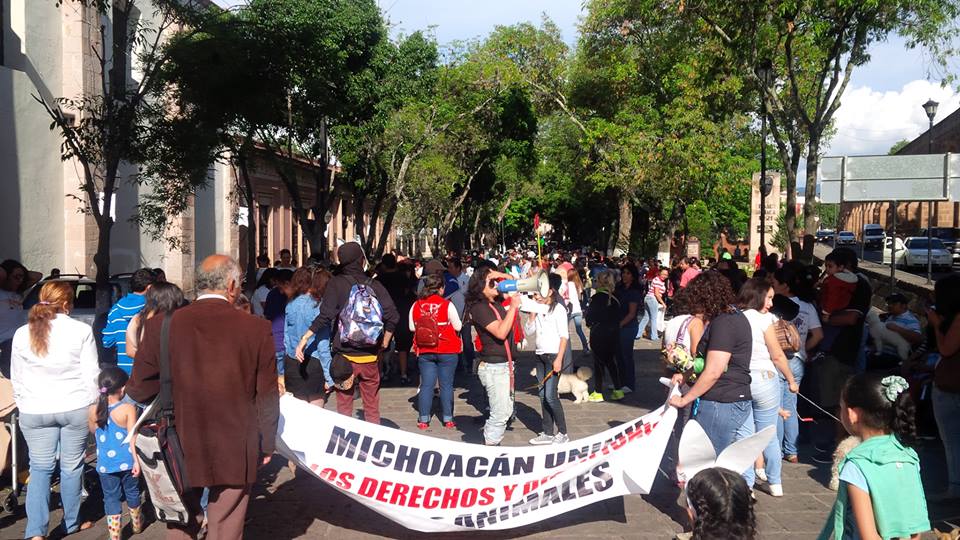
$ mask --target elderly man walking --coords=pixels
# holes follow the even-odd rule
[[[209,537],[217,539],[241,539],[251,485],[255,482],[258,467],[269,462],[274,449],[279,413],[279,402],[276,363],[270,323],[234,308],[234,301],[240,293],[242,271],[236,261],[224,255],[212,255],[203,261],[196,271],[196,284],[199,295],[194,303],[175,312],[171,322],[169,346],[174,411],[185,460],[187,489],[184,498],[193,519],[185,529],[168,525],[168,539],[195,538],[200,528],[202,487],[211,489],[207,513]],[[137,354],[132,376],[125,390],[134,399],[142,403],[151,400],[159,391],[160,340],[162,317],[153,317],[147,323],[144,337]]]

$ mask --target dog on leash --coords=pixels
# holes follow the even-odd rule
[[[907,360],[911,350],[911,346],[902,336],[887,328],[884,322],[880,320],[879,313],[876,309],[871,309],[866,316],[866,321],[869,327],[869,332],[874,342],[875,349],[879,352],[883,350],[884,345],[889,345],[895,348],[899,357],[903,360]]]
[[[576,370],[574,374],[566,374],[552,375],[558,378],[558,394],[572,393],[575,398],[574,403],[583,403],[588,401],[589,394],[587,381],[591,379],[593,372],[591,368],[583,366]],[[536,378],[536,367],[529,373]]]
[[[840,472],[839,468],[841,463],[847,454],[862,442],[860,438],[855,436],[849,436],[841,441],[834,452],[833,457],[833,462],[831,466],[831,476],[828,487],[835,492],[839,489],[839,476]]]

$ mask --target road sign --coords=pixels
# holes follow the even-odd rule
[[[948,154],[830,157],[823,158],[818,169],[818,179],[820,187],[820,201],[824,203],[890,201],[937,201],[960,200],[960,154]]]

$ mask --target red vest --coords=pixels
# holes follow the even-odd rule
[[[432,316],[437,321],[439,329],[439,337],[437,346],[429,348],[419,348],[414,339],[414,353],[419,354],[458,354],[462,352],[462,342],[458,331],[453,328],[448,317],[448,310],[451,302],[435,294],[423,299],[417,300],[412,307],[412,316],[415,327],[419,318]]]

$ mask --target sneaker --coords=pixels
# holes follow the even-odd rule
[[[612,390],[610,395],[610,399],[613,401],[617,401],[622,400],[625,396],[625,392],[620,390]]]
[[[624,394],[628,394],[632,393],[633,390],[628,386],[624,386],[618,390]]]
[[[598,392],[594,392],[590,394],[589,393],[588,400],[590,402],[603,402],[604,398],[602,394]]]
[[[541,433],[536,437],[529,440],[529,444],[534,445],[544,445],[553,444],[555,440],[555,436],[544,434],[546,433]]]
[[[773,497],[783,497],[783,491],[782,484],[768,484],[768,493]]]
[[[553,437],[553,444],[563,444],[569,442],[570,440],[568,435],[563,433],[558,433],[557,435]]]
[[[797,455],[785,455],[783,458],[784,461],[795,464],[799,462],[798,457]]]
[[[755,472],[756,478],[764,482],[767,482],[767,477],[764,469],[760,468],[755,468]]]
[[[449,429],[455,429],[456,427],[456,423],[452,421],[448,421],[443,423],[444,428]]]
[[[417,428],[421,430],[425,430],[428,429],[429,425],[429,423],[423,422],[418,422],[417,424]]]
[[[400,386],[405,386],[409,384],[409,378],[405,375],[401,375],[399,381]]]

